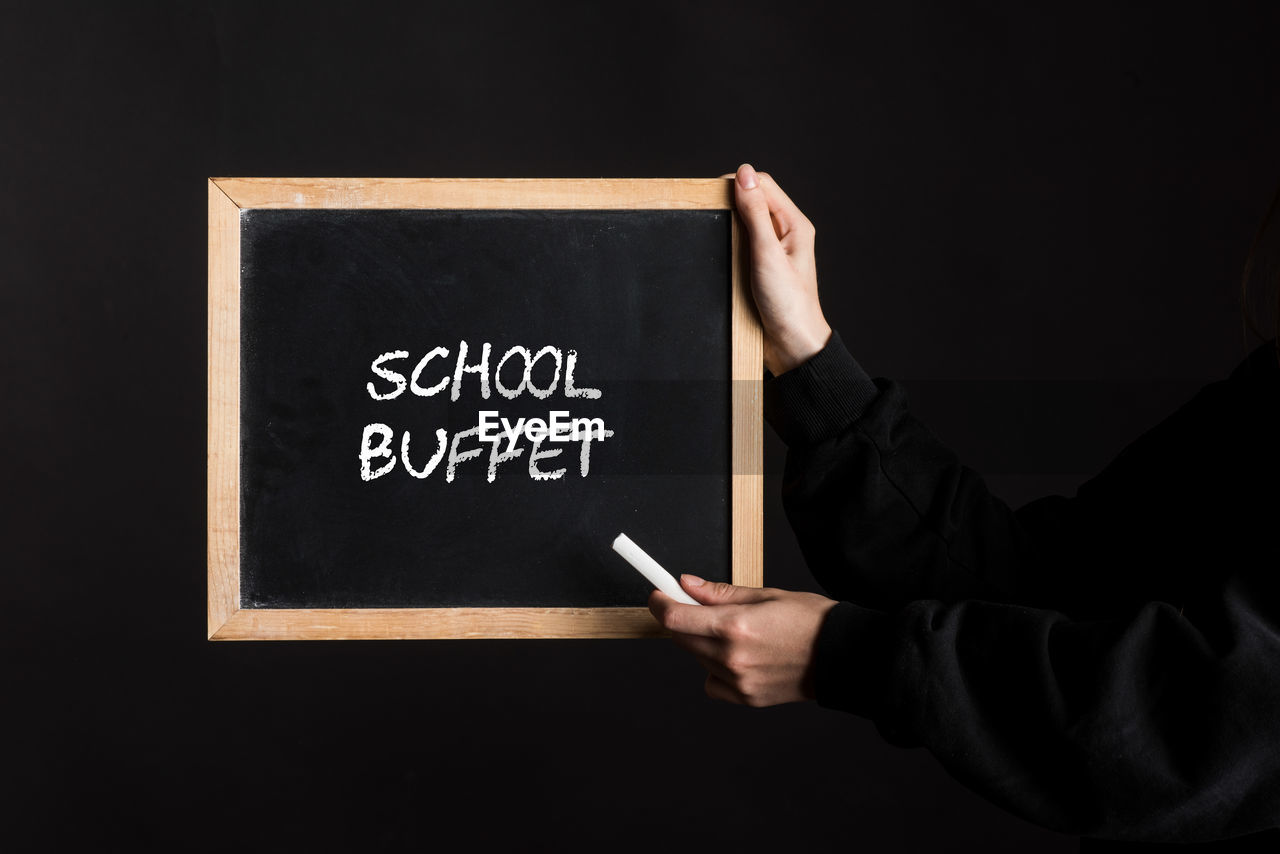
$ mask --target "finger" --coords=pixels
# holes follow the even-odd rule
[[[743,164],[738,170],[734,184],[735,190],[735,205],[748,233],[752,252],[761,258],[783,251],[769,209],[769,198],[760,182],[759,176],[749,164]]]
[[[708,674],[704,687],[707,695],[713,699],[738,704],[744,704],[745,698],[728,683],[718,677]]]
[[[693,598],[704,605],[742,604],[764,601],[773,597],[773,590],[768,588],[756,588],[740,586],[721,582],[707,582],[696,576],[683,573],[680,578],[681,587]]]
[[[808,231],[812,229],[811,223],[769,173],[758,173],[760,184],[764,191],[771,217],[776,225],[776,232],[780,240],[797,231]]]
[[[725,652],[725,644],[721,640],[704,636],[679,633],[672,633],[672,640],[676,645],[692,654],[696,657],[717,660],[723,659]]]
[[[709,638],[692,635],[673,633],[672,639],[675,644],[693,655],[696,661],[709,673],[731,685],[736,677],[724,662],[725,650],[725,645],[721,642]]]
[[[709,637],[715,636],[716,632],[714,626],[716,619],[714,612],[699,605],[688,605],[680,603],[658,590],[654,590],[649,596],[649,609],[661,625],[672,632]]]
[[[698,655],[694,655],[694,659],[699,663],[708,674],[727,684],[732,684],[734,678],[733,674],[718,661],[716,659]]]

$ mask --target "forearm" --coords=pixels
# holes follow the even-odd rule
[[[1229,590],[1225,600],[1232,630],[1207,634],[1168,605],[1153,603],[1122,619],[1079,623],[1054,612],[985,602],[916,602],[888,614],[842,602],[828,614],[819,636],[814,679],[819,703],[872,718],[887,739],[901,746],[926,746],[962,783],[1024,818],[1061,831],[1110,838],[1194,841],[1252,832],[1280,823],[1280,730],[1273,710],[1280,707],[1280,684],[1272,665],[1280,656],[1280,635],[1258,619],[1250,603]]]
[[[1009,598],[1019,564],[1027,557],[1028,541],[1010,508],[989,493],[980,477],[965,466],[908,412],[902,388],[885,380],[872,381],[847,351],[837,333],[819,355],[785,375],[765,383],[766,416],[789,447],[783,487],[784,507],[812,572],[833,595],[880,607],[893,607],[914,599]]]

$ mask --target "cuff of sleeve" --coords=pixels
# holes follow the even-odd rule
[[[779,376],[766,378],[763,390],[763,406],[765,417],[787,445],[814,443],[830,437],[861,416],[879,392],[876,385],[846,348],[838,334],[834,330],[826,346],[806,362]]]
[[[868,718],[874,718],[886,692],[888,680],[888,646],[890,617],[882,612],[861,607],[849,602],[840,602],[829,611],[823,622],[817,641],[814,668],[814,688],[818,704],[824,707],[848,712]]]

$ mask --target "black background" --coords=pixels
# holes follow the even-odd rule
[[[664,641],[209,644],[205,639],[205,176],[708,176],[749,160],[773,173],[818,226],[819,271],[827,314],[871,373],[905,380],[917,411],[1011,502],[1070,489],[1202,382],[1223,375],[1243,353],[1235,288],[1252,231],[1280,174],[1275,4],[772,3],[476,4],[8,3],[0,33],[0,354],[4,373],[3,668],[6,732],[0,799],[6,841],[76,837],[102,847],[231,850],[368,840],[397,848],[440,847],[446,837],[520,848],[755,851],[795,845],[814,849],[1070,851],[1074,843],[1003,815],[952,781],[926,753],[885,747],[871,724],[804,704],[757,711],[706,701],[697,665]],[[812,585],[777,503],[782,448],[767,432],[766,582],[796,589]]]
[[[625,532],[667,567],[695,566],[706,580],[731,581],[731,215],[726,211],[555,211],[257,210],[241,213],[241,467],[240,604],[260,608],[518,607],[642,607],[652,586],[610,548],[615,535]],[[533,444],[522,436],[514,445],[520,457],[497,466],[493,484],[487,480],[491,446],[470,435],[485,409],[505,418],[597,417],[614,435],[589,443],[588,475],[581,475],[581,442],[542,443],[539,468],[562,476],[538,481],[529,475]],[[456,389],[424,397],[402,387],[421,359],[439,345],[448,351],[420,376],[425,388],[455,376],[454,365],[485,366],[486,398],[478,374],[464,371]],[[475,452],[447,479],[448,457],[421,480],[406,473],[401,437],[408,432],[411,463],[421,470],[434,453]],[[368,424],[388,427],[387,453],[368,460],[370,472],[391,469],[365,482],[360,455]],[[519,355],[498,371],[511,347],[523,347],[530,383],[552,393],[542,400],[527,391],[507,400],[495,386],[524,388]],[[381,363],[402,374],[400,394],[376,401],[367,389],[390,396],[396,387],[370,370],[376,356],[397,351],[409,356]],[[577,388],[596,387],[597,399],[566,397],[570,358]],[[553,369],[549,346],[559,347],[563,367]]]

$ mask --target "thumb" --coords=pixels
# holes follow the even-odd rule
[[[734,184],[736,208],[746,227],[749,236],[752,253],[759,256],[781,247],[769,210],[768,200],[759,176],[750,164],[743,164],[739,167]]]
[[[704,605],[743,604],[760,601],[769,597],[764,589],[740,586],[721,582],[707,582],[700,577],[688,574],[681,574],[680,581],[682,588],[693,598]]]

